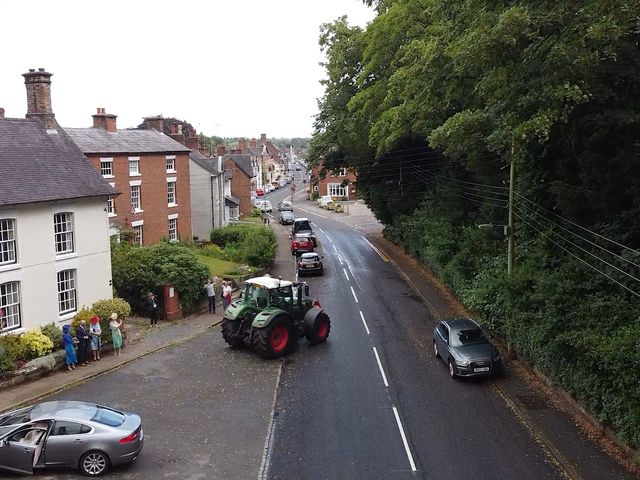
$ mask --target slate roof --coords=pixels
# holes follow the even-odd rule
[[[247,174],[250,178],[254,178],[253,165],[252,167],[251,156],[248,154],[224,154],[223,157],[223,162],[229,159],[233,160],[236,165]]]
[[[0,120],[0,206],[16,205],[49,201],[115,195],[116,192],[93,167],[81,151],[62,130],[48,129],[38,120],[5,118]]]
[[[219,171],[217,167],[217,157],[207,157],[197,151],[193,150],[189,153],[189,158],[202,168],[204,169],[213,175],[220,175],[222,172]]]
[[[190,149],[166,135],[155,130],[118,130],[114,132],[109,132],[101,128],[64,128],[67,133],[84,153],[156,153],[160,152],[171,153],[190,152]]]
[[[238,206],[240,205],[240,201],[238,198],[231,195],[225,195],[225,205],[230,206]]]

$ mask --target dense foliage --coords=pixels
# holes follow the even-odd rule
[[[277,238],[271,229],[262,225],[245,225],[232,225],[222,228],[212,229],[210,236],[211,242],[220,249],[209,249],[208,253],[219,258],[236,262],[240,262],[255,267],[266,268],[271,265],[275,256],[277,245]]]
[[[630,445],[640,447],[640,318],[637,310],[640,293],[640,179],[637,175],[640,150],[640,0],[591,0],[450,2],[445,0],[366,0],[378,13],[366,30],[349,26],[343,17],[323,27],[319,43],[327,56],[325,88],[308,156],[311,163],[323,162],[329,169],[350,166],[358,170],[358,191],[386,227],[384,233],[435,271],[472,310],[519,351],[579,400],[604,423],[613,426]],[[478,229],[478,225],[506,225],[510,163],[515,167],[514,202],[515,269],[509,278],[506,274],[506,242],[501,228]]]
[[[146,308],[144,301],[148,292],[153,292],[162,300],[162,286],[166,283],[171,283],[179,293],[181,306],[184,311],[190,311],[196,304],[203,294],[202,283],[209,275],[207,267],[198,260],[188,247],[172,243],[162,242],[145,248],[124,243],[112,245],[112,269],[113,285],[119,297],[125,300],[135,312],[146,313]]]

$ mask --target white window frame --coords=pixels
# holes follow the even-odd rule
[[[65,255],[74,253],[75,249],[74,242],[74,220],[72,212],[59,212],[54,214],[54,240],[55,252],[57,256]]]
[[[173,207],[177,206],[177,181],[176,177],[167,178],[167,202],[169,207]]]
[[[131,210],[133,213],[142,212],[141,203],[141,184],[130,185],[130,192]],[[137,192],[135,196],[134,197],[134,192]]]
[[[114,177],[113,172],[113,158],[100,158],[100,171],[101,175],[105,178],[112,178]]]
[[[77,270],[73,269],[59,271],[57,274],[58,309],[59,316],[66,315],[77,311]]]
[[[21,312],[20,289],[20,282],[14,281],[13,281],[0,284],[0,310],[4,311],[4,315],[0,317],[0,332],[4,332],[16,329],[21,328]]]
[[[166,161],[166,173],[175,173],[176,171],[175,166],[175,162],[176,156],[174,155],[168,155],[165,157]]]
[[[128,162],[129,176],[139,176],[141,175],[140,170],[140,157],[128,157]],[[136,166],[135,167],[132,171],[132,166]]]
[[[327,195],[334,197],[348,197],[348,192],[347,187],[341,186],[341,183],[327,183]]]
[[[177,216],[169,216],[168,221],[168,238],[170,242],[177,242],[178,240],[178,221]]]
[[[116,217],[117,215],[115,207],[115,200],[113,197],[109,197],[107,201],[107,208],[108,216],[111,217]],[[109,183],[111,187],[115,188],[115,183]]]
[[[16,264],[18,256],[17,254],[16,227],[16,219],[10,218],[2,218],[0,221],[0,266],[12,264]]]
[[[135,243],[141,246],[143,245],[143,225],[142,224],[133,226],[134,234],[134,243]]]

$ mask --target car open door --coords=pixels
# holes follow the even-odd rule
[[[46,430],[40,427],[31,427],[21,427],[6,435],[0,439],[0,468],[8,470],[16,473],[29,474],[33,474],[34,455]]]

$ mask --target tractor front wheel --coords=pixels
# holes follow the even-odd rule
[[[328,337],[330,332],[331,324],[329,317],[324,311],[316,311],[312,309],[305,315],[304,322],[304,330],[305,336],[311,345],[316,345],[325,341]]]
[[[288,352],[291,342],[293,338],[291,322],[284,316],[274,318],[267,327],[254,330],[253,341],[253,346],[257,353],[263,357],[269,359],[279,358]]]
[[[224,340],[228,344],[233,348],[238,349],[243,346],[243,341],[239,331],[242,323],[238,320],[233,320],[223,319],[222,324],[222,335]]]

